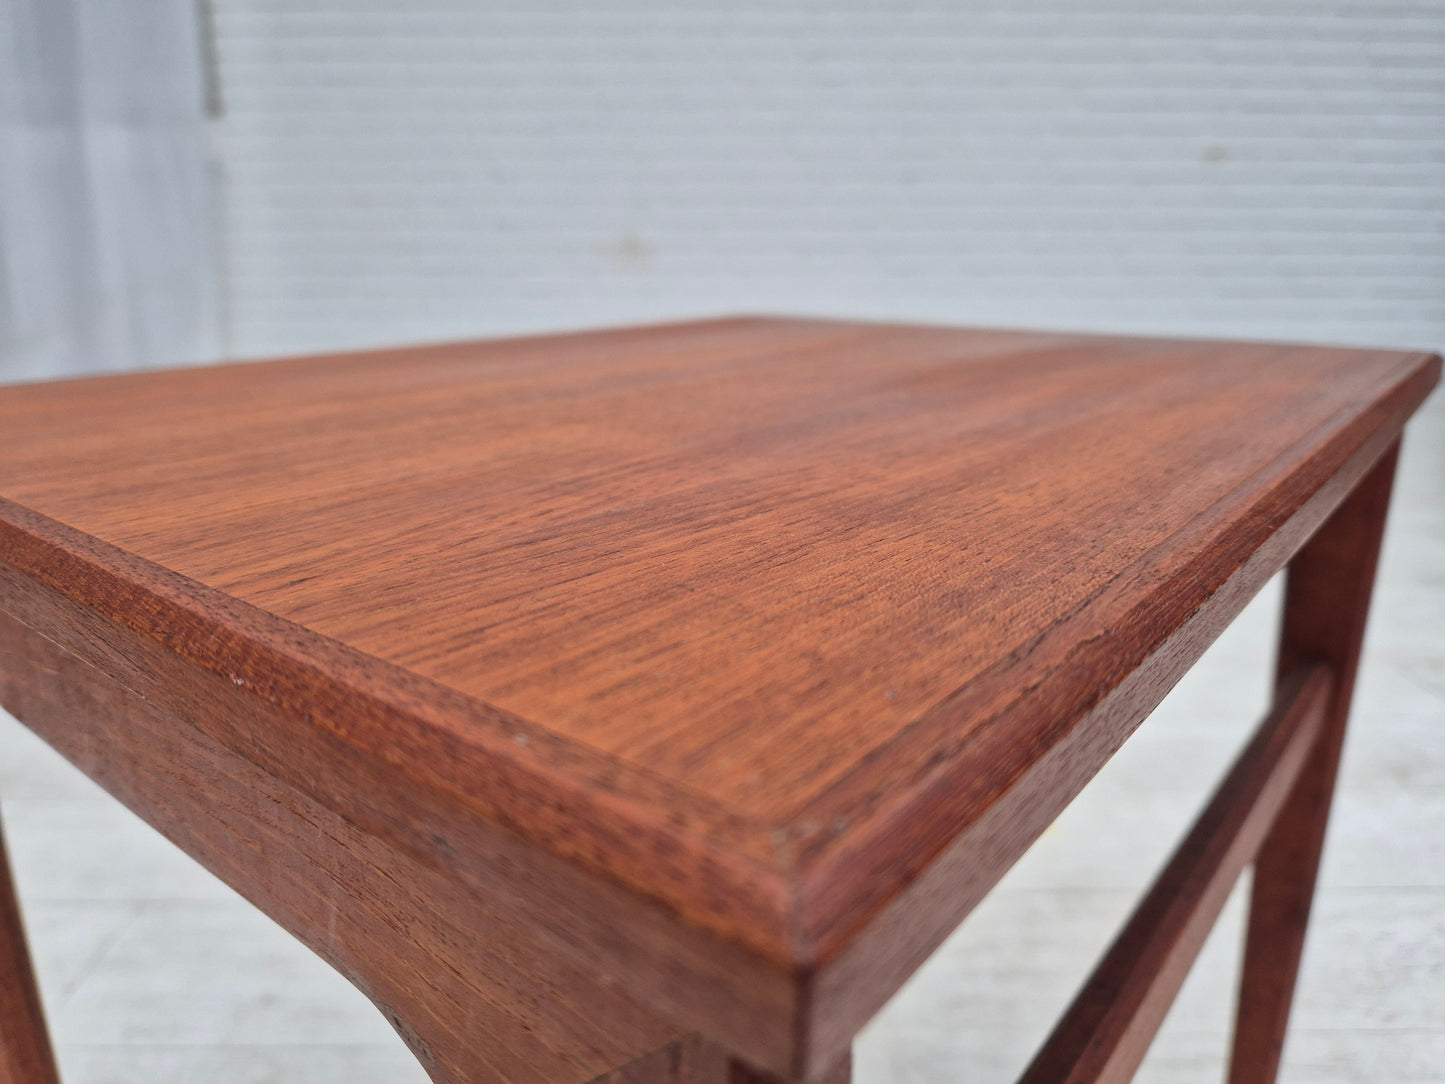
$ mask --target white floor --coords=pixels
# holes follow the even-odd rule
[[[420,1084],[425,1078],[377,1012],[337,976],[8,718],[0,713],[0,795],[40,979],[67,1084],[308,1081],[312,1084]],[[1407,439],[1354,717],[1283,1077],[1297,1084],[1445,1082],[1445,395],[1438,394]],[[989,899],[870,1026],[857,1044],[855,1078],[862,1083],[1008,1082],[1016,1076],[1210,790],[1263,708],[1278,585],[1259,598]],[[1237,892],[1154,1047],[1139,1079],[1172,1084],[1220,1079],[1242,912]]]

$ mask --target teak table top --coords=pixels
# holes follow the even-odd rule
[[[742,318],[635,329],[404,349],[19,386],[0,393],[0,558],[67,606],[140,636],[196,675],[268,707],[232,744],[328,804],[384,804],[390,786],[449,825],[475,816],[633,899],[672,940],[717,948],[866,1014],[1047,824],[1401,428],[1438,376],[1438,358],[1387,351]],[[333,781],[308,740],[368,767]],[[463,845],[439,830],[427,845],[446,855]],[[410,831],[382,807],[374,831]]]

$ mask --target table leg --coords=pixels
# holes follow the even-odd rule
[[[0,1084],[60,1084],[26,943],[17,899],[13,886],[3,836],[3,825],[0,825]]]
[[[1398,450],[1397,441],[1295,557],[1289,567],[1277,672],[1281,679],[1302,659],[1325,661],[1335,676],[1334,692],[1317,744],[1256,858],[1229,1080],[1230,1084],[1270,1084],[1276,1079],[1311,905],[1357,667]]]
[[[659,1050],[629,1065],[597,1079],[591,1084],[787,1084],[783,1079],[770,1074],[755,1072],[730,1057],[723,1050],[697,1037],[688,1037]],[[849,1054],[823,1076],[814,1078],[806,1084],[850,1084],[852,1059]]]
[[[735,1061],[730,1064],[729,1076],[725,1077],[727,1084],[785,1084],[781,1079],[768,1074],[756,1073]],[[852,1054],[848,1054],[821,1076],[813,1078],[808,1084],[852,1084]]]

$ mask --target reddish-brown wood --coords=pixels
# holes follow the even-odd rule
[[[269,898],[279,879],[270,859],[251,866],[211,864],[214,846],[190,837],[216,820],[211,773],[231,778],[247,763],[261,769],[252,782],[258,815],[269,818],[281,807],[263,784],[267,775],[286,792],[325,799],[324,808],[361,829],[362,835],[454,880],[466,906],[501,918],[602,982],[666,1006],[669,1019],[694,1022],[736,1049],[786,1062],[787,1050],[763,1045],[779,1019],[792,1019],[791,990],[784,978],[753,955],[710,938],[658,907],[451,806],[387,767],[360,761],[343,742],[303,730],[281,743],[274,735],[290,733],[291,719],[272,705],[238,695],[231,680],[190,668],[161,645],[76,604],[50,588],[18,582],[0,561],[0,611],[15,616],[0,632],[0,702],[95,779],[282,924],[287,900]],[[167,719],[178,736],[163,746],[133,744],[148,728],[116,729],[115,719],[126,718],[130,694]],[[238,759],[207,770],[212,752],[199,756],[197,771],[181,772],[173,766],[193,736]],[[368,895],[397,876],[389,869],[368,874],[365,863],[350,870],[358,893]],[[304,866],[331,867],[329,838],[316,838],[303,823],[298,834],[323,848],[318,855],[289,859]],[[169,785],[163,804],[148,802],[143,781],[153,775]],[[22,648],[32,639],[65,655],[28,662]],[[492,920],[463,910],[453,920],[483,930]],[[433,1048],[470,1042],[466,1035],[430,1035]],[[296,912],[304,924],[316,902],[303,894]],[[437,964],[450,982],[451,963],[429,957],[410,966]],[[246,804],[243,790],[233,814],[242,818]],[[470,962],[485,970],[487,957],[473,954]],[[236,830],[243,841],[249,835],[242,820]],[[491,1040],[502,1044],[506,1033],[494,1030]],[[247,845],[244,854],[265,859]],[[485,973],[467,981],[490,982]],[[137,772],[143,783],[126,783]]]
[[[813,1084],[852,1084],[852,1060],[851,1053],[845,1053],[832,1067],[809,1079]],[[778,1078],[772,1074],[756,1072],[735,1060],[730,1063],[727,1084],[779,1084]]]
[[[306,928],[315,907],[326,856],[276,824],[278,843],[212,865],[388,1005],[415,1048],[446,1052],[448,1080],[467,1059],[525,1060],[529,1036],[550,1035],[555,1059],[594,1076],[693,1035],[781,1078],[818,1077],[845,1056],[853,1034],[1076,793],[1261,584],[1284,564],[1394,439],[1438,377],[1439,359],[1410,353],[748,319],[94,379],[0,390],[0,604],[15,640],[45,639],[89,677],[80,711],[20,651],[5,704],[207,862],[252,817],[339,818],[333,905],[344,939]],[[401,1006],[365,955],[399,960],[405,946],[343,910],[375,899],[383,869],[435,887],[453,924],[485,911],[536,951],[512,973],[476,946],[459,978],[424,974]],[[456,1010],[432,1007],[428,983],[522,984],[573,972],[582,990],[625,988],[628,1008],[592,1049],[553,1021],[513,1036],[501,1014],[484,1050],[465,1055]],[[212,826],[205,766],[222,758],[250,781]],[[105,732],[112,709],[149,719],[134,735]],[[144,797],[186,755],[162,802]]]
[[[598,1079],[592,1084],[780,1084],[780,1078],[772,1074],[755,1071],[728,1056],[723,1050],[695,1036],[691,1036],[643,1057]],[[812,1084],[851,1084],[852,1057],[848,1053],[823,1075],[813,1078]]]
[[[483,837],[461,839],[499,873],[489,892],[424,866],[213,741],[203,733],[11,619],[0,614],[0,694],[34,730],[134,810],[313,949],[375,1002],[439,1084],[579,1084],[682,1036],[629,998],[624,975],[603,982],[558,948],[576,911],[560,904],[568,887],[531,868],[532,885],[507,880],[507,842]],[[520,922],[510,895],[528,891],[532,922]]]
[[[689,1036],[643,1056],[596,1079],[592,1084],[726,1084],[731,1061],[725,1051],[695,1036]]]
[[[0,1084],[60,1084],[24,934],[18,899],[12,882],[3,829],[0,824]]]
[[[1305,659],[1328,665],[1336,677],[1322,737],[1256,859],[1229,1081],[1233,1084],[1271,1084],[1277,1077],[1355,680],[1398,453],[1397,443],[1292,561],[1288,570],[1278,669],[1281,679]]]
[[[1151,888],[1022,1077],[1023,1084],[1112,1084],[1131,1080],[1241,872],[1253,858],[1308,757],[1321,728],[1333,680],[1324,664],[1302,663],[1279,687],[1277,702]]]

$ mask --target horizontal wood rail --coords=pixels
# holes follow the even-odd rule
[[[1325,718],[1333,682],[1328,666],[1303,662],[1280,684],[1276,702],[1189,832],[1024,1074],[1020,1084],[1078,1084],[1129,1080],[1137,1069],[1240,873],[1254,858],[1302,769]]]

